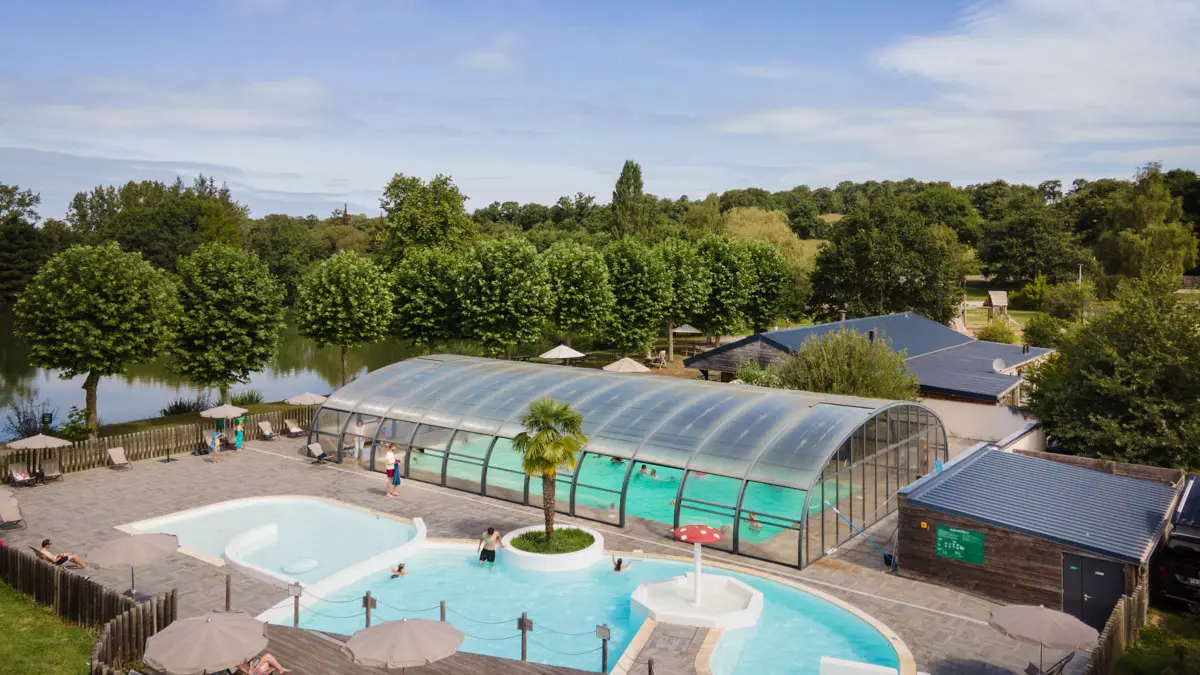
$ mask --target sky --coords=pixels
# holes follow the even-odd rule
[[[1023,182],[1130,175],[1147,160],[1200,169],[1200,6],[1197,0],[762,1],[575,2],[520,0],[193,0],[189,2],[46,0],[11,4],[5,9],[6,37],[0,44],[0,181],[40,192],[42,217],[62,217],[72,194],[97,185],[205,174],[227,183],[255,217],[273,213],[326,215],[346,201],[354,211],[378,212],[378,195],[393,174],[450,175],[476,208],[506,200],[549,202],[582,191],[607,202],[623,161],[640,162],[647,192],[677,198],[752,186],[773,189],[912,177],[966,184],[999,178]]]

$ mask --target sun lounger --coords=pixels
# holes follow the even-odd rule
[[[8,466],[8,476],[13,485],[18,486],[26,485],[31,486],[36,483],[36,477],[30,470],[27,463],[23,462],[11,462]]]
[[[65,561],[61,564],[56,561],[58,560],[45,554],[41,549],[29,544],[29,549],[41,560],[52,565],[65,567],[78,568],[79,566],[75,563],[69,560]]]
[[[24,519],[22,514],[16,497],[11,495],[7,496],[0,495],[0,527],[7,528],[13,528],[24,527]]]
[[[1072,652],[1061,659],[1044,670],[1041,670],[1031,662],[1024,671],[1028,675],[1061,675],[1064,671],[1066,667],[1072,660],[1076,653]]]
[[[63,475],[57,458],[44,458],[39,465],[39,470],[43,481],[48,481],[61,479]]]
[[[286,428],[286,433],[288,437],[296,437],[305,435],[306,431],[298,425],[297,421],[290,419],[285,419],[284,424]]]
[[[329,460],[329,456],[323,449],[319,443],[312,443],[307,446],[308,455],[315,458],[314,464],[322,464]]]
[[[123,447],[117,446],[119,447],[109,448],[107,452],[110,460],[110,466],[113,468],[120,468],[124,469],[130,467],[130,463],[125,456],[125,452]]]
[[[264,439],[269,440],[276,440],[276,435],[272,429],[270,422],[266,421],[259,421],[258,426]]]

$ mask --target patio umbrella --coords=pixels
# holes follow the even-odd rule
[[[682,335],[698,335],[703,332],[689,324],[684,324],[671,331],[675,334]]]
[[[174,675],[202,675],[235,667],[257,656],[267,648],[266,624],[242,612],[214,613],[175,621],[163,630],[148,638],[143,661],[152,668]]]
[[[694,591],[693,604],[700,605],[701,601],[701,544],[714,543],[720,540],[722,535],[719,529],[703,525],[685,525],[673,531],[676,540],[693,543],[694,563]]]
[[[316,394],[305,392],[305,393],[286,399],[285,403],[292,405],[303,406],[318,405],[325,402],[327,397]]]
[[[640,373],[649,372],[650,369],[638,362],[625,356],[624,358],[604,366],[602,369],[609,372],[626,373]]]
[[[64,447],[72,445],[71,441],[39,433],[39,434],[8,443],[7,447],[11,449],[46,449],[51,448]]]
[[[990,611],[988,623],[996,630],[1019,641],[1039,645],[1039,671],[1042,665],[1042,650],[1047,647],[1055,650],[1071,651],[1094,646],[1098,639],[1098,632],[1075,617],[1065,613],[1040,606],[1022,605],[1008,605]]]
[[[201,417],[217,419],[230,419],[248,413],[247,409],[227,404],[223,404],[200,412]]]
[[[548,359],[563,359],[580,358],[586,355],[565,345],[561,344],[549,351],[540,355],[539,358]]]
[[[131,585],[129,595],[135,594],[135,585],[134,568],[159,562],[179,548],[178,540],[175,535],[167,534],[150,533],[146,534],[137,534],[108,541],[87,555],[87,561],[101,567],[107,568],[129,566],[131,573]]]
[[[419,619],[407,619],[382,623],[355,632],[341,649],[357,664],[383,668],[405,668],[425,665],[453,655],[458,649],[464,639],[465,635],[446,622]]]

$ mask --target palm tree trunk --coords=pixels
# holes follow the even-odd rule
[[[555,505],[556,493],[556,475],[552,473],[542,474],[543,506],[546,535],[546,543],[551,542],[553,535],[555,523],[555,515],[556,509]]]

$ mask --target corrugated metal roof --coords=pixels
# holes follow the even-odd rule
[[[791,350],[797,350],[807,338],[826,334],[843,328],[865,334],[875,329],[877,338],[887,338],[893,351],[904,352],[910,357],[923,354],[972,341],[969,337],[913,312],[862,318],[765,332],[764,337]]]
[[[1177,491],[1175,486],[1112,475],[1068,464],[981,448],[951,464],[941,474],[932,474],[900,491],[908,496],[908,502],[934,511],[967,518],[1134,564],[1146,563],[1163,528]]]

